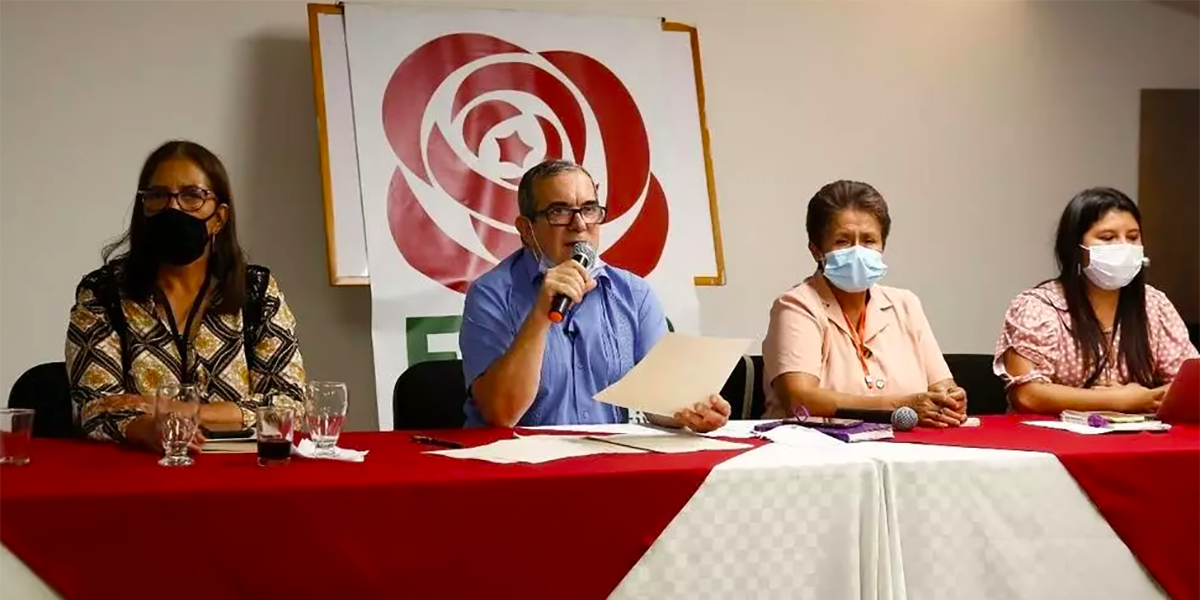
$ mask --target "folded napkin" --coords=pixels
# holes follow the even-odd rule
[[[350,462],[363,462],[369,451],[360,451],[341,448],[335,446],[331,453],[320,453],[314,443],[310,439],[305,438],[297,445],[293,446],[293,453],[305,458],[336,460]]]

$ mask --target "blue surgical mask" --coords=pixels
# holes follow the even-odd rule
[[[880,252],[860,245],[829,252],[824,257],[824,275],[831,284],[845,292],[856,293],[865,291],[878,282],[888,270]]]
[[[538,269],[540,273],[544,275],[549,270],[553,268],[557,265],[542,252],[535,237],[533,237],[534,247],[530,248],[538,259]]]
[[[551,269],[557,266],[541,249],[536,237],[531,235],[533,245],[530,249],[538,259],[538,269],[540,274],[544,275]],[[597,257],[595,263],[588,269],[589,273],[595,273],[604,262]]]

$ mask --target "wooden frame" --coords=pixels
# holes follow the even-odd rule
[[[717,273],[712,276],[695,276],[694,283],[698,286],[725,286],[725,266],[723,254],[723,241],[721,233],[713,162],[711,154],[711,143],[706,114],[704,89],[698,33],[697,29],[692,26],[663,19],[662,24],[663,31],[688,33],[690,37],[698,106],[699,120],[712,225],[715,258]]]
[[[325,98],[324,68],[321,52],[319,16],[325,14],[343,14],[343,3],[333,4],[307,4],[318,136],[319,163],[322,177],[322,188],[329,280],[332,286],[369,285],[369,276],[343,276],[338,273],[336,233],[334,223],[334,204],[328,130],[328,119]],[[662,31],[689,33],[697,98],[699,122],[710,211],[716,274],[693,277],[695,286],[725,286],[725,267],[710,137],[707,122],[698,31],[692,26],[662,19]]]
[[[319,163],[322,177],[322,185],[327,253],[327,262],[330,284],[336,286],[369,285],[369,277],[353,276],[339,276],[337,266],[337,246],[334,225],[334,205],[329,150],[327,114],[324,93],[324,73],[320,41],[319,14],[343,14],[342,3],[334,5],[324,4],[307,4],[311,55],[312,59],[315,104],[318,132]]]

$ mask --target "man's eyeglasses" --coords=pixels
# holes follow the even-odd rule
[[[566,226],[572,223],[576,215],[580,216],[585,225],[592,225],[602,222],[606,214],[606,208],[598,204],[587,204],[579,208],[571,208],[564,206],[552,206],[537,212],[535,216],[544,216],[549,224],[556,226]]]
[[[209,199],[215,199],[215,194],[210,190],[196,186],[189,186],[177,191],[172,191],[165,188],[151,188],[139,191],[137,197],[147,212],[156,212],[166,209],[174,198],[178,198],[178,205],[184,212],[195,212],[201,209]]]

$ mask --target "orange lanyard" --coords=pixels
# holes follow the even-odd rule
[[[865,336],[865,326],[866,308],[864,307],[860,313],[857,322],[857,327],[851,326],[848,318],[843,314],[847,326],[850,330],[850,336],[856,350],[864,375],[864,379],[867,383],[869,388],[871,380],[870,374],[866,359],[863,339]]]

